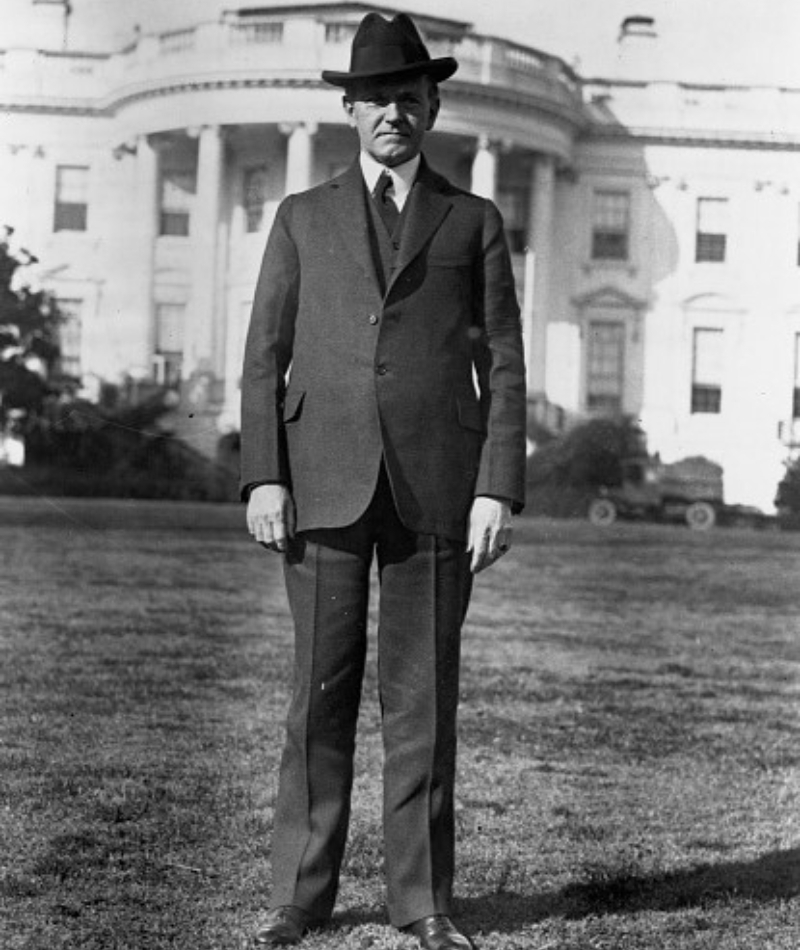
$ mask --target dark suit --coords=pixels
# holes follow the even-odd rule
[[[469,597],[470,579],[465,543],[468,513],[475,495],[496,496],[521,509],[524,489],[525,382],[519,312],[501,219],[493,204],[452,186],[423,163],[405,206],[397,249],[377,222],[358,162],[339,178],[282,202],[269,239],[255,295],[243,377],[242,483],[281,482],[290,486],[296,505],[298,538],[285,560],[288,591],[296,626],[296,678],[275,823],[273,904],[296,904],[322,918],[331,914],[347,827],[355,729],[364,659],[369,564],[376,551],[381,579],[379,672],[385,743],[384,820],[390,917],[399,926],[433,913],[448,913],[453,869],[453,792],[460,630]]]

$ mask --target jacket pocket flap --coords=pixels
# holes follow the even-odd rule
[[[465,428],[474,430],[481,433],[485,431],[485,428],[479,403],[458,398],[457,402],[459,423]]]
[[[304,389],[299,391],[288,392],[285,397],[283,408],[283,422],[292,422],[299,418],[306,393]]]

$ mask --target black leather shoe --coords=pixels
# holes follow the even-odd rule
[[[424,950],[475,950],[475,946],[471,940],[457,929],[448,916],[442,915],[436,915],[422,918],[403,928],[404,932],[409,933],[417,939]]]
[[[276,908],[268,913],[266,922],[254,935],[253,942],[256,947],[266,947],[289,946],[298,944],[308,932],[323,926],[324,922],[316,919],[306,911],[296,906],[287,905]]]

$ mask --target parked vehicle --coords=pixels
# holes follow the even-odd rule
[[[658,521],[684,521],[692,530],[705,531],[713,527],[727,510],[723,500],[723,472],[721,466],[703,457],[691,457],[672,464],[662,464],[659,459],[643,456],[622,461],[621,484],[614,486],[603,486],[589,505],[588,516],[591,523],[600,526],[609,526],[619,517],[648,519]]]

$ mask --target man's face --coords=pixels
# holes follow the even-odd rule
[[[434,126],[439,107],[438,93],[425,75],[401,80],[378,80],[363,81],[348,90],[343,102],[350,126],[357,130],[362,148],[381,164],[391,167],[404,163],[419,154],[425,133]]]

